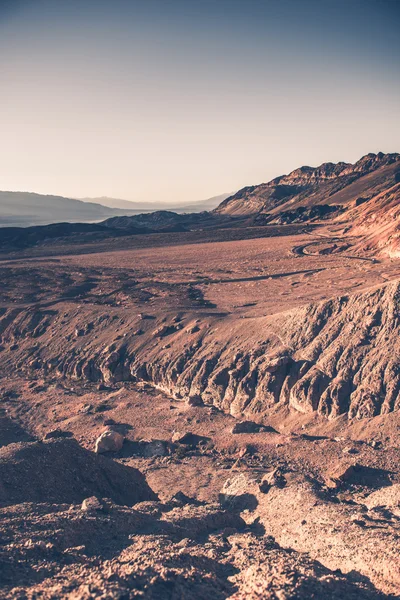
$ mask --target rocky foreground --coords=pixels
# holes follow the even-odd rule
[[[364,495],[360,484],[365,484],[361,467],[346,467],[324,482],[284,467],[268,470],[255,467],[256,457],[242,452],[226,472],[227,477],[216,502],[200,501],[179,491],[163,501],[152,491],[138,471],[83,449],[75,441],[59,435],[58,439],[10,444],[0,451],[1,503],[0,598],[205,598],[211,594],[218,598],[372,598],[395,597],[400,588],[400,573],[398,567],[398,538],[400,529],[399,484]],[[151,451],[146,458],[159,461],[182,459],[184,455],[199,452],[196,441],[187,437],[170,446],[169,452]],[[347,491],[352,484],[359,492],[351,501]]]

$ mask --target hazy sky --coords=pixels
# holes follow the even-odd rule
[[[106,195],[125,199],[172,202],[197,200],[267,180],[305,164],[316,165],[325,161],[354,161],[367,152],[400,152],[400,0],[0,0],[0,189],[32,191],[81,197]]]

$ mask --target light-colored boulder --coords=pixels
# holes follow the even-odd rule
[[[124,440],[124,436],[116,431],[108,430],[104,432],[97,438],[95,446],[95,453],[114,452],[118,452],[122,448]]]
[[[92,496],[83,500],[81,507],[82,510],[86,512],[99,511],[105,510],[104,509],[104,505],[96,496]]]
[[[362,502],[370,509],[378,507],[391,508],[395,508],[400,509],[400,484],[395,484],[388,486],[384,487],[377,490],[368,495]]]

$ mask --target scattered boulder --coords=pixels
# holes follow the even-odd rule
[[[373,440],[370,442],[370,446],[375,449],[380,449],[382,446],[382,442],[378,440]]]
[[[165,457],[168,453],[168,443],[163,440],[152,440],[148,441],[140,441],[140,447],[142,456],[147,458],[156,457]]]
[[[352,514],[350,518],[351,523],[358,526],[363,527],[366,525],[366,521],[362,518],[362,515],[356,514]]]
[[[194,435],[190,432],[174,432],[171,439],[173,443],[186,444],[190,444]]]
[[[357,454],[360,452],[357,449],[351,446],[347,447],[342,450],[343,454]]]
[[[175,331],[175,327],[166,325],[162,325],[153,332],[154,337],[162,338],[163,337],[169,335]]]
[[[117,452],[121,450],[124,442],[124,436],[116,431],[111,430],[107,430],[100,435],[97,439],[95,445],[95,452],[98,454],[106,452]]]
[[[262,425],[256,423],[252,421],[242,421],[235,424],[232,429],[232,434],[242,434],[247,433],[245,434],[258,433],[263,432],[268,430],[268,428]]]
[[[267,493],[271,487],[276,487],[283,488],[286,484],[286,480],[283,475],[280,469],[277,468],[272,471],[264,475],[259,485],[259,488],[262,493]]]
[[[206,437],[195,434],[189,431],[190,432],[174,432],[171,439],[173,443],[191,446],[195,446],[201,443],[206,443],[211,439]]]
[[[98,413],[103,412],[105,412],[109,410],[112,410],[113,407],[106,401],[102,401],[104,402],[101,402],[94,407],[94,412]]]
[[[192,498],[188,496],[181,491],[178,491],[177,493],[172,496],[169,502],[171,504],[180,506],[189,505],[193,505],[200,506],[202,503],[194,498]]]
[[[83,500],[81,507],[82,511],[88,512],[103,511],[105,507],[104,503],[99,500],[96,496],[92,496]]]
[[[354,476],[359,465],[357,463],[351,464],[345,464],[339,463],[331,470],[325,479],[326,485],[331,488],[335,488],[339,486],[342,482],[349,482]]]
[[[383,487],[370,494],[363,500],[363,504],[364,504],[370,509],[380,507],[400,508],[400,484],[395,484]]]
[[[385,469],[364,465],[358,463],[348,464],[348,463],[342,466],[339,463],[339,466],[331,472],[330,477],[332,479],[338,484],[345,482],[351,485],[358,485],[377,489],[379,487],[390,486],[392,483],[391,478],[392,472]]]

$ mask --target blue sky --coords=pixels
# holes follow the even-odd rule
[[[106,195],[141,201],[175,202],[196,200],[267,180],[305,164],[315,165],[325,161],[354,161],[367,152],[400,152],[400,3],[395,0],[213,0],[148,0],[139,2],[135,0],[0,0],[0,189],[25,190],[78,197]]]

